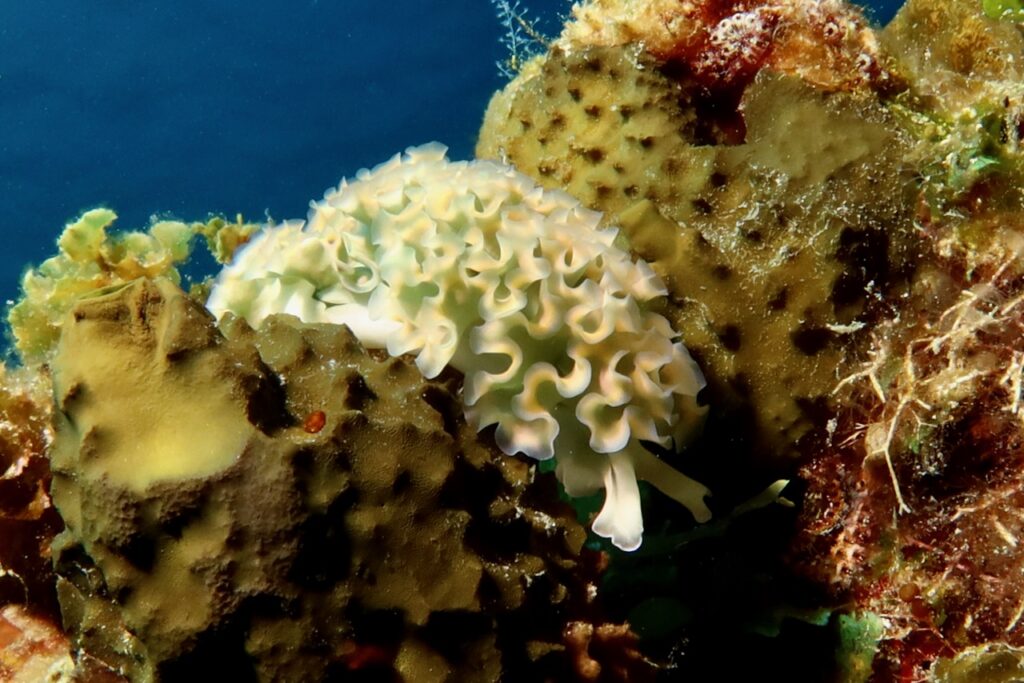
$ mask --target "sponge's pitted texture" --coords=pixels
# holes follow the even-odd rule
[[[528,66],[490,102],[477,147],[477,157],[506,159],[547,187],[562,187],[621,227],[632,247],[662,277],[677,308],[666,313],[705,373],[712,412],[710,430],[724,429],[728,439],[749,439],[758,456],[796,455],[802,444],[822,432],[837,368],[861,349],[883,293],[899,289],[914,262],[913,203],[903,161],[908,143],[874,91],[865,86],[834,91],[816,88],[795,75],[758,70],[733,101],[711,94],[675,62],[666,63],[651,53],[647,38],[626,25],[623,44],[558,44]],[[607,6],[650,7],[647,3],[596,2],[584,6],[595,12]],[[702,3],[670,3],[678,8]]]
[[[141,281],[108,295],[80,301],[64,330],[55,389],[61,409],[53,493],[68,526],[55,548],[62,612],[78,648],[122,670],[134,681],[227,678],[234,680],[435,680],[442,681],[565,680],[572,676],[562,637],[570,622],[591,615],[589,572],[580,550],[586,535],[547,479],[535,481],[526,461],[503,456],[468,428],[460,413],[455,372],[427,381],[408,360],[367,353],[348,331],[334,325],[302,325],[290,316],[272,316],[257,333],[236,317],[224,323],[220,333],[202,309],[169,284]],[[108,384],[98,383],[84,361],[114,346],[148,357],[152,371],[127,381],[160,387],[189,376],[197,392],[228,387],[222,411],[243,414],[251,429],[240,455],[215,472],[197,469],[192,477],[145,486],[105,474],[106,461],[90,458],[93,435],[159,417]],[[115,404],[96,425],[84,423],[90,401]],[[151,457],[188,461],[186,445],[163,451]],[[190,434],[203,427],[193,414],[176,428]],[[130,461],[145,460],[144,453],[125,452]]]
[[[496,442],[507,454],[522,453],[541,460],[557,456],[557,472],[571,496],[607,490],[606,503],[593,528],[624,549],[636,549],[643,533],[636,478],[646,479],[684,504],[701,520],[710,516],[702,500],[707,490],[666,466],[639,442],[650,441],[666,447],[683,442],[697,413],[695,396],[704,383],[699,370],[667,320],[647,307],[665,290],[651,268],[615,245],[617,230],[599,227],[600,216],[564,193],[544,190],[512,168],[491,162],[449,163],[441,146],[423,146],[344,183],[312,207],[308,227],[295,222],[265,231],[220,276],[207,305],[217,315],[231,310],[256,326],[271,312],[289,312],[306,321],[347,323],[365,344],[386,348],[393,356],[412,352],[425,377],[435,377],[448,364],[465,374],[466,417],[479,428],[496,425]]]

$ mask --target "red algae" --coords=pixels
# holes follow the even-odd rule
[[[742,91],[762,68],[797,77],[825,91],[850,90],[864,86],[885,87],[892,75],[885,66],[873,31],[858,8],[837,0],[656,0],[638,5],[613,1],[591,3],[575,10],[577,21],[567,27],[563,40],[574,40],[583,45],[615,45],[638,41],[650,55],[712,91]]]
[[[64,527],[50,500],[48,490],[50,475],[47,452],[51,440],[49,387],[45,377],[21,370],[9,370],[0,366],[0,539],[0,607],[6,604],[26,605],[43,614],[56,617],[57,611],[53,572],[50,566],[50,541]]]
[[[728,451],[720,491],[736,478],[738,453],[749,447],[753,463],[778,462],[784,454],[804,489],[803,507],[788,556],[789,568],[824,592],[843,643],[858,639],[855,668],[879,681],[929,679],[992,645],[1005,658],[1024,645],[1024,489],[1024,262],[1022,107],[1019,69],[1024,53],[1019,27],[985,17],[975,0],[910,0],[887,29],[873,29],[858,10],[838,1],[764,0],[593,0],[574,9],[574,18],[552,48],[491,101],[477,154],[505,159],[578,197],[622,227],[636,252],[653,263],[680,307],[678,327],[708,378],[709,419],[702,448]],[[862,619],[870,626],[851,636],[841,624]]]
[[[322,430],[326,423],[326,414],[322,411],[318,410],[310,413],[306,418],[303,425],[303,429],[308,433],[313,434],[318,433]]]
[[[832,440],[799,471],[808,486],[792,564],[832,591],[833,599],[885,616],[887,625],[875,662],[876,680],[920,680],[937,660],[986,643],[1024,646],[1024,518],[1017,512],[1024,508],[1024,420],[1021,411],[1022,353],[1018,346],[1024,327],[1024,277],[1014,233],[1002,233],[1008,244],[1003,258],[974,263],[969,272],[960,258],[934,260],[943,272],[919,281],[919,295],[932,299],[953,297],[939,314],[931,307],[914,323],[879,326],[871,361],[840,387],[845,408],[836,418]]]

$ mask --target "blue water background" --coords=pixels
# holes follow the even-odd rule
[[[382,161],[409,146],[435,140],[448,144],[451,158],[470,158],[487,99],[505,83],[494,63],[507,55],[499,40],[503,33],[490,0],[357,2],[353,0],[164,0],[0,0],[0,219],[5,240],[0,258],[0,302],[15,298],[23,268],[51,255],[61,227],[84,210],[103,204],[118,212],[120,229],[144,227],[152,214],[196,221],[216,212],[255,220],[305,217],[309,202],[344,176]],[[553,35],[571,5],[565,0],[522,0],[543,31]],[[900,3],[881,1],[872,12],[884,23]]]

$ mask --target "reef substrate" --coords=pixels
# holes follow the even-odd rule
[[[687,452],[693,475],[713,489],[714,522],[700,527],[653,497],[645,497],[645,544],[632,555],[601,545],[576,521],[594,511],[561,503],[552,477],[498,450],[489,431],[478,434],[463,420],[457,371],[425,380],[411,359],[366,350],[342,327],[273,316],[258,331],[230,316],[218,327],[202,307],[204,286],[187,296],[174,284],[193,235],[204,235],[224,261],[255,230],[244,223],[168,224],[118,239],[104,233],[114,215],[90,212],[67,229],[58,256],[30,274],[10,321],[28,371],[6,371],[0,393],[0,531],[17,541],[0,547],[0,673],[75,666],[79,676],[171,681],[222,674],[236,680],[532,680],[753,679],[781,672],[796,680],[984,682],[1014,680],[1024,666],[1024,416],[1024,194],[1024,34],[1012,2],[910,0],[885,29],[839,0],[595,0],[579,5],[562,32],[491,101],[480,133],[477,156],[510,162],[546,187],[563,189],[605,217],[666,284],[670,298],[656,309],[680,334],[708,380],[706,429]],[[778,476],[792,478],[796,512],[773,504],[780,491],[743,502]],[[58,604],[68,634],[52,629]]]
[[[1021,415],[1022,165],[1024,42],[1017,13],[997,2],[910,0],[884,30],[872,27],[857,10],[841,2],[595,1],[578,6],[561,34],[491,101],[480,135],[478,156],[508,160],[549,187],[564,187],[624,229],[633,247],[669,283],[671,319],[708,378],[709,423],[692,456],[698,478],[720,495],[767,471],[794,477],[793,496],[802,492],[802,514],[766,551],[788,557],[789,568],[776,578],[812,581],[796,594],[820,595],[837,651],[834,676],[850,681],[995,680],[1022,661],[1020,506],[1024,421]],[[699,641],[698,626],[677,630],[678,643]],[[680,546],[668,557],[696,561]],[[793,609],[795,620],[815,618]]]

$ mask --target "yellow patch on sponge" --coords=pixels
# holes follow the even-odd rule
[[[254,431],[246,416],[246,405],[223,379],[235,372],[224,358],[200,346],[209,331],[208,322],[182,300],[165,298],[175,285],[165,280],[140,280],[81,300],[66,323],[54,364],[54,382],[60,410],[69,418],[68,426],[77,432],[82,458],[90,470],[105,473],[113,483],[141,492],[153,484],[207,476],[233,465]],[[195,326],[149,325],[159,307],[172,306],[171,314],[157,319],[197,317]],[[128,298],[120,291],[125,287],[133,289]],[[188,335],[191,326],[198,334]]]

